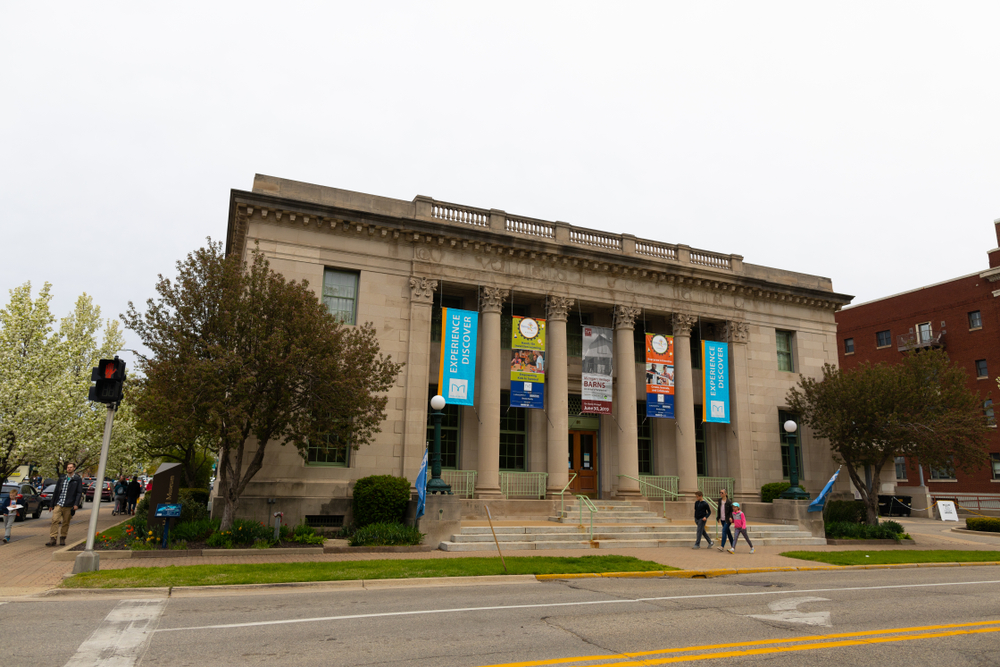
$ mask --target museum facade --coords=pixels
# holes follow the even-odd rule
[[[374,443],[358,449],[318,447],[304,457],[293,447],[269,446],[262,469],[246,489],[240,514],[256,516],[278,505],[288,519],[326,526],[323,517],[339,515],[356,479],[374,474],[394,474],[415,481],[429,438],[429,399],[440,392],[449,400],[449,371],[463,374],[442,416],[442,465],[457,494],[475,498],[552,498],[564,489],[596,498],[636,498],[730,487],[738,499],[758,500],[761,484],[788,479],[789,447],[796,448],[803,487],[815,494],[835,470],[827,444],[804,429],[785,435],[779,424],[798,418],[786,409],[785,397],[802,375],[819,378],[824,363],[837,364],[836,313],[851,297],[834,292],[830,279],[744,263],[743,257],[463,205],[418,196],[408,201],[257,175],[251,191],[232,190],[225,252],[247,258],[259,247],[275,270],[291,280],[306,280],[330,311],[347,324],[373,323],[382,352],[405,364],[390,393],[384,424]],[[705,409],[709,391],[721,396]]]

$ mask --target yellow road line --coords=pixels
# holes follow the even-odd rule
[[[1000,627],[964,630],[960,629],[991,625],[1000,626],[1000,620],[969,623],[938,625],[863,631],[852,633],[840,633],[779,639],[770,639],[746,642],[673,648],[650,651],[573,657],[489,665],[483,667],[538,667],[609,659],[619,661],[590,667],[634,667],[713,658],[743,656],[867,644],[993,632],[1000,632]],[[737,651],[649,660],[619,662],[626,659],[675,653],[689,653],[699,651],[726,649],[743,648]],[[750,649],[744,647],[767,645],[769,644],[797,644],[793,646]],[[825,642],[800,645],[796,643],[802,642]],[[899,636],[879,637],[872,636],[888,634]],[[936,630],[947,630],[940,633],[927,633]],[[924,633],[909,635],[900,633]],[[843,640],[831,642],[825,640]]]

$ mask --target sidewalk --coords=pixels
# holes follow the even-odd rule
[[[759,546],[752,556],[741,539],[736,555],[707,548],[696,550],[688,548],[636,548],[583,550],[575,549],[504,553],[505,558],[528,556],[579,557],[585,555],[626,555],[685,570],[699,570],[723,568],[780,568],[806,566],[808,562],[779,556],[781,552],[793,550],[812,551],[842,551],[868,548],[872,550],[1000,550],[1000,534],[971,534],[952,532],[956,524],[929,519],[896,519],[915,540],[913,545],[844,546]],[[12,543],[0,547],[0,599],[38,594],[59,586],[65,575],[72,573],[73,562],[52,561],[53,548],[45,547],[51,516],[47,511],[40,520],[30,520],[15,524]],[[276,553],[263,550],[258,554],[234,556],[227,555],[158,559],[103,560],[100,564],[102,570],[142,567],[178,566],[204,564],[311,562],[335,562],[363,560],[466,558],[471,557],[496,558],[495,552],[448,552],[317,554]],[[69,543],[85,537],[90,508],[78,513],[71,524]],[[102,505],[98,524],[99,531],[114,525],[123,517],[110,517],[110,507]]]

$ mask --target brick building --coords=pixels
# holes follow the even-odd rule
[[[837,313],[840,368],[849,369],[864,361],[894,363],[900,360],[905,351],[930,348],[943,348],[952,362],[967,371],[969,387],[983,396],[985,416],[993,421],[992,395],[996,396],[996,379],[1000,371],[1000,247],[988,252],[989,268],[950,280],[865,303],[848,306]],[[897,459],[895,479],[883,475],[883,493],[904,493],[917,487],[926,487],[927,494],[934,497],[952,497],[963,494],[973,503],[972,496],[992,495],[1000,499],[1000,435],[995,430],[990,450],[991,465],[971,474],[950,470],[931,470],[914,460]],[[994,222],[1000,246],[1000,219]]]

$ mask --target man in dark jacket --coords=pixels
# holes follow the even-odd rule
[[[128,504],[127,511],[129,515],[134,515],[136,506],[138,499],[141,494],[141,488],[137,476],[133,476],[131,482],[129,482],[126,493],[127,502]]]
[[[706,524],[708,519],[711,515],[711,506],[704,500],[702,491],[697,491],[695,495],[694,516],[697,528],[696,541],[692,549],[699,549],[703,534],[710,548],[713,543],[705,529]]]
[[[50,527],[50,539],[45,546],[56,546],[58,536],[60,547],[65,545],[72,513],[82,505],[82,479],[75,472],[75,464],[69,462],[66,467],[66,475],[62,476],[56,484],[51,500],[52,521]],[[95,486],[95,492],[100,493],[100,486]]]

